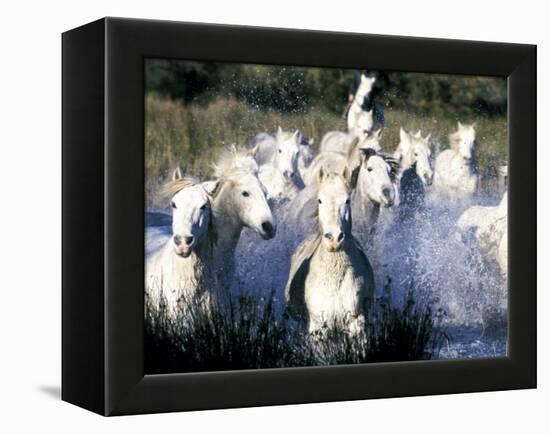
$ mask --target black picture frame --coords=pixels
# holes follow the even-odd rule
[[[62,399],[103,415],[114,415],[421,395],[489,391],[536,387],[536,46],[528,45],[263,28],[112,18],[106,18],[62,34],[63,178]],[[402,71],[500,76],[508,78],[509,172],[509,324],[508,358],[422,361],[339,366],[154,375],[143,375],[144,201],[144,57],[265,64],[377,69]]]

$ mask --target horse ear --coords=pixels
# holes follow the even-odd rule
[[[400,128],[400,141],[405,142],[403,141],[408,141],[409,137],[408,133],[402,128]]]
[[[232,143],[229,148],[232,155],[236,156],[238,152],[237,148],[237,144],[236,143]]]
[[[415,138],[421,138],[422,134],[421,133],[421,129],[419,129],[414,135]]]
[[[280,125],[279,124],[277,131],[277,135],[281,135],[283,132],[283,131]]]
[[[472,125],[472,127],[475,131],[477,127],[476,122],[475,121]]]
[[[172,175],[172,181],[176,181],[182,178],[183,177],[181,171],[179,167],[177,167],[174,171]]]
[[[346,165],[343,170],[341,174],[345,181],[351,189],[354,189],[357,183],[357,178],[356,174],[358,173],[358,168],[355,172],[351,171],[348,165]]]
[[[249,155],[253,157],[253,158],[257,158],[256,157],[258,153],[258,150],[259,146],[257,143],[249,152]]]
[[[459,130],[463,129],[463,126],[461,122],[459,121],[457,121],[457,126]]]
[[[313,146],[315,141],[315,139],[314,138],[310,138],[308,141],[308,145],[311,146]]]
[[[375,136],[377,140],[380,140],[382,135],[382,128],[380,128],[374,132],[374,136]]]
[[[298,143],[299,143],[300,139],[299,141],[300,135],[300,131],[297,129],[294,133],[292,137],[295,142]]]
[[[206,181],[202,183],[202,186],[208,196],[213,197],[216,195],[219,190],[220,184],[221,186],[221,181],[219,180],[216,180],[212,181]]]
[[[428,143],[431,137],[431,133],[429,133],[425,138],[425,142]]]

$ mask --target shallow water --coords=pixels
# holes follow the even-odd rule
[[[507,284],[501,277],[497,266],[487,261],[474,243],[464,241],[456,228],[456,222],[463,209],[455,205],[443,204],[429,204],[426,211],[412,220],[404,222],[398,221],[396,209],[383,210],[375,236],[368,240],[361,234],[356,235],[361,244],[371,246],[365,250],[375,272],[378,297],[389,297],[394,306],[401,306],[411,290],[416,302],[428,305],[438,319],[438,325],[447,337],[439,353],[439,358],[464,358],[501,357],[507,355]],[[236,251],[236,271],[232,291],[237,292],[243,291],[263,296],[274,295],[276,304],[281,312],[284,307],[284,289],[289,271],[291,254],[306,234],[297,234],[292,229],[292,202],[276,203],[273,208],[277,223],[277,234],[274,239],[266,241],[249,229],[244,229]],[[151,254],[169,235],[170,227],[150,225],[146,230],[146,251]],[[496,195],[482,198],[476,203],[497,204],[500,198]]]

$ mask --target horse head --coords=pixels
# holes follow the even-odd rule
[[[400,142],[394,157],[400,162],[400,166],[403,171],[415,165],[417,174],[425,185],[431,185],[433,181],[433,171],[431,161],[431,151],[429,145],[431,134],[423,137],[420,129],[415,133],[409,133],[400,128]]]
[[[301,135],[298,129],[294,133],[284,132],[279,126],[276,136],[277,149],[274,155],[274,164],[281,173],[282,173],[286,180],[289,180],[296,175],[298,167],[297,163],[300,150]]]
[[[362,191],[371,202],[387,207],[391,207],[395,201],[395,190],[393,181],[395,178],[395,167],[391,164],[383,157],[377,154],[376,151],[370,148],[362,149],[363,161],[357,178],[358,190]]]
[[[351,213],[350,200],[351,190],[347,181],[348,175],[347,167],[342,174],[327,172],[321,168],[318,173],[317,178],[318,190],[317,194],[319,230],[322,237],[322,243],[325,249],[330,252],[335,252],[341,249],[345,239],[351,232]]]
[[[469,125],[458,122],[457,125],[457,131],[451,134],[450,139],[451,145],[460,156],[464,159],[465,163],[470,164],[473,162],[475,154],[476,140],[476,128],[475,123]]]
[[[180,170],[176,169],[173,174],[172,179],[168,186],[166,191],[170,190],[175,192],[171,198],[170,205],[172,209],[172,240],[175,253],[179,256],[185,258],[189,256],[207,233],[210,219],[210,203],[208,195],[204,188],[189,178],[184,178],[181,174]]]

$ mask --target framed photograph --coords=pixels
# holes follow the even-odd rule
[[[536,47],[525,45],[107,18],[63,33],[63,399],[103,415],[112,415],[514,389],[536,387]]]

